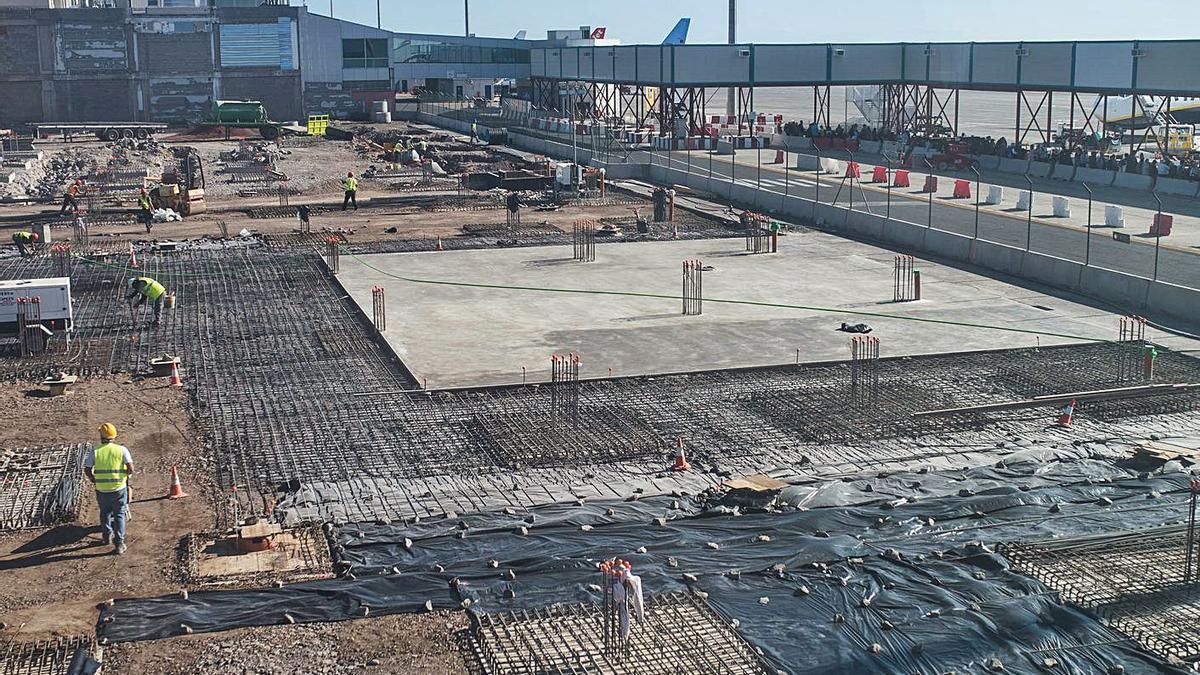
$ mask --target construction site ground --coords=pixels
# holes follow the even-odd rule
[[[126,199],[104,202],[85,240],[62,218],[52,233],[70,252],[40,246],[32,259],[0,254],[0,279],[70,276],[77,332],[69,348],[52,339],[50,356],[26,356],[0,344],[1,448],[95,443],[99,423],[113,422],[136,462],[127,554],[100,545],[92,487],[83,482],[78,516],[51,526],[0,532],[0,672],[65,675],[66,670],[20,671],[19,649],[64,660],[56,635],[82,640],[110,673],[427,673],[580,672],[633,673],[1096,672],[1163,673],[1200,648],[1200,603],[1171,595],[1192,581],[1177,569],[1192,475],[1200,465],[1200,377],[1194,326],[1149,322],[1049,289],[918,258],[923,299],[895,301],[895,251],[834,236],[807,222],[784,222],[778,254],[751,255],[735,214],[701,195],[679,193],[673,222],[652,221],[639,233],[634,212],[650,218],[652,185],[621,181],[577,196],[523,190],[519,225],[506,218],[502,190],[469,190],[383,161],[383,147],[408,135],[428,140],[454,182],[462,171],[545,175],[539,158],[469,143],[454,134],[401,124],[354,127],[355,140],[285,141],[272,166],[289,177],[285,206],[274,178],[248,197],[220,171],[221,156],[242,144],[184,134],[137,152],[147,169],[174,144],[198,147],[211,185],[206,213],[143,230]],[[1100,588],[1143,577],[1161,613],[1113,618],[1100,606],[1053,595],[1064,581],[1038,572],[1072,567],[1052,546],[1023,545],[1032,539],[1103,542],[1125,528],[1125,550],[1171,550],[1157,558],[1113,557],[1088,568],[1121,572],[1083,582]],[[305,543],[306,574],[295,577],[239,560],[233,580],[196,579],[197,542],[210,562],[225,555],[214,542],[239,523],[277,523]],[[600,638],[603,578],[595,568],[609,557],[630,561],[646,588],[648,614],[623,655]],[[176,298],[158,327],[124,305],[126,278],[156,276]],[[57,194],[40,203],[0,205],[0,226],[10,230],[57,215]],[[702,314],[682,315],[682,261],[705,264]],[[372,168],[394,177],[360,181],[359,211],[342,213],[341,177]],[[592,262],[575,261],[575,225],[610,227]],[[164,352],[182,358],[182,388],[145,373]],[[45,397],[40,379],[61,369],[81,376],[65,397]],[[580,371],[550,373],[550,355],[578,352]],[[315,206],[311,233],[301,233],[293,211],[302,202]],[[173,465],[190,497],[167,500]],[[103,163],[114,147],[73,143]],[[842,323],[871,325],[869,337],[837,330]],[[372,300],[378,287],[385,292],[386,325]],[[63,160],[54,176],[91,169]]]

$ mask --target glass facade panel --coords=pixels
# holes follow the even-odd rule
[[[414,63],[455,64],[473,63],[494,64],[530,64],[530,52],[529,48],[488,47],[433,40],[423,40],[394,38],[393,59],[397,63]]]
[[[387,54],[387,38],[380,38],[376,39],[343,39],[343,68],[385,68],[389,66],[389,62]]]

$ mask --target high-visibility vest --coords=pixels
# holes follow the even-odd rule
[[[151,210],[151,206],[152,206],[150,198],[146,195],[139,195],[139,206],[146,210]]]
[[[124,456],[126,449],[122,446],[112,442],[108,442],[96,448],[94,457],[93,470],[96,490],[102,492],[112,492],[125,488],[127,484],[128,471],[125,465]]]
[[[356,191],[358,182],[354,177],[347,177],[344,181],[345,191]]]
[[[138,280],[142,282],[140,292],[147,298],[151,300],[157,300],[166,291],[162,284],[151,278],[147,277],[139,277]]]
[[[73,197],[79,194],[79,185],[74,183],[69,186],[67,190],[67,194]]]
[[[24,243],[26,244],[32,242],[32,233],[23,231],[18,231],[12,235],[13,241],[17,243]]]

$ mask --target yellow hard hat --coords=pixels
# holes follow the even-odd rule
[[[98,427],[102,438],[108,440],[116,438],[117,434],[117,429],[112,423],[105,423]]]

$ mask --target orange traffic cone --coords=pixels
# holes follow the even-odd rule
[[[679,436],[676,441],[676,447],[674,455],[674,461],[673,470],[678,471],[687,471],[690,467],[685,456],[683,437]]]
[[[177,387],[182,387],[182,383],[178,367],[178,363],[172,363],[172,369],[170,379],[170,386]]]
[[[176,466],[171,466],[171,485],[167,497],[170,499],[178,499],[188,497],[189,495],[183,491],[180,481]]]
[[[130,260],[130,267],[136,269],[140,266],[139,265],[136,256],[136,252],[132,241],[129,246]]]
[[[444,249],[440,235],[437,239],[437,241],[435,250],[438,251],[444,251]]]
[[[1057,424],[1063,427],[1070,427],[1072,422],[1073,415],[1076,405],[1076,400],[1072,399],[1068,405],[1061,409]]]

